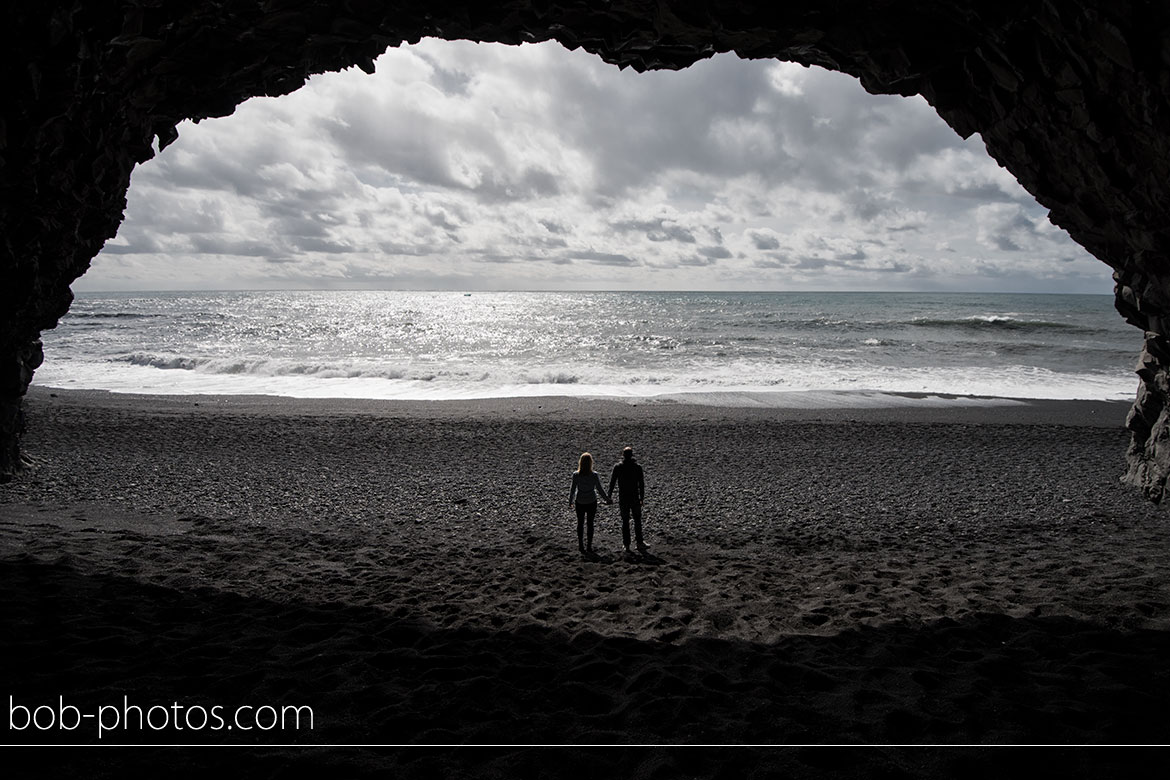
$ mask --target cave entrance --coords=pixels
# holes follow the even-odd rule
[[[110,390],[429,397],[500,393],[592,394],[851,390],[1051,397],[1062,392],[1126,399],[1131,395],[1132,332],[1113,313],[1107,269],[1046,220],[1046,212],[973,139],[961,140],[922,99],[869,95],[848,75],[793,64],[721,55],[678,72],[629,73],[554,43],[520,46],[430,40],[383,54],[373,76],[357,71],[319,75],[291,96],[247,101],[231,117],[181,126],[179,140],[135,171],[126,221],[77,286],[76,316],[46,338],[51,360],[39,373],[41,383],[91,381]],[[494,296],[489,306],[461,299],[466,292],[587,291],[784,291],[795,295],[771,298],[618,297],[602,299]],[[604,351],[622,357],[587,375],[542,334],[563,329],[596,333]],[[101,346],[110,362],[85,363],[94,325],[115,316],[172,322],[190,340],[119,326]],[[252,291],[229,297],[94,298],[98,291],[162,290]],[[274,294],[301,291],[397,290],[398,296],[327,298]],[[999,293],[1099,293],[1094,299],[1001,299]],[[920,297],[938,291],[987,294],[970,299]],[[872,300],[824,293],[902,293]],[[1074,348],[1060,341],[1072,331],[1082,339]],[[457,295],[408,295],[407,291],[448,291]],[[591,310],[600,324],[573,316]]]

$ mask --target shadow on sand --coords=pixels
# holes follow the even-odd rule
[[[580,554],[581,558],[587,561],[605,564],[611,564],[619,561],[628,564],[638,564],[650,566],[664,565],[666,560],[648,551],[644,552],[624,551],[615,555],[593,551],[588,551]]]
[[[647,550],[642,552],[625,552],[623,558],[627,561],[640,564],[654,566],[662,565],[666,563],[665,559],[658,556]]]
[[[439,628],[379,610],[338,604],[281,603],[210,590],[181,591],[110,576],[89,576],[64,566],[12,560],[0,565],[0,642],[10,707],[69,704],[89,713],[104,705],[204,707],[307,705],[313,709],[313,730],[114,729],[102,735],[101,744],[546,744],[999,744],[1170,743],[1170,631],[1117,632],[1070,618],[1013,618],[992,614],[920,625],[895,624],[825,636],[792,636],[770,645],[706,638],[671,644],[530,626],[507,632]],[[1024,755],[1018,750],[850,751],[837,758],[817,749],[736,750],[718,755],[625,748],[589,757],[590,774],[660,777],[730,768],[737,777],[765,776],[777,770],[813,777],[890,776],[1014,776]],[[279,774],[291,759],[340,768],[348,775],[393,771],[399,776],[449,776],[471,766],[530,776],[585,776],[542,768],[549,754],[515,749],[434,754],[418,749],[378,752],[286,749],[255,753],[195,751],[189,761],[166,754],[176,772],[253,762],[256,775]],[[1065,760],[1064,776],[1091,777],[1138,758],[1132,753],[1048,751],[1042,760],[1049,769]],[[70,731],[11,728],[3,733],[6,743],[100,743],[90,723]],[[88,776],[114,776],[140,757],[102,753],[97,764],[82,754],[45,760],[58,767],[85,760]],[[576,762],[582,749],[558,753]]]

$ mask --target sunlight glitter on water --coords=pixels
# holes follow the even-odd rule
[[[81,296],[58,329],[45,334],[47,361],[34,378],[38,385],[156,393],[271,394],[308,397],[465,398],[537,395],[606,396],[640,398],[678,394],[868,391],[1043,398],[1129,399],[1137,386],[1131,368],[1138,335],[1117,317],[1107,296],[669,293],[302,293],[275,292]]]

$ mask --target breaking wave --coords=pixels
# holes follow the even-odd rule
[[[905,324],[914,328],[984,332],[1002,330],[1027,332],[1032,331],[1040,332],[1049,331],[1076,331],[1090,333],[1095,331],[1076,324],[1052,321],[1023,319],[1014,316],[990,314],[981,314],[958,319],[917,318],[909,320]]]
[[[675,393],[866,391],[1059,398],[1127,398],[1136,385],[1131,368],[1141,337],[1116,316],[1110,296],[708,293],[381,293],[269,293],[81,295],[59,328],[44,334],[46,361],[33,380],[40,384],[131,392],[251,394],[385,398],[458,398],[521,395],[607,395],[647,397]]]

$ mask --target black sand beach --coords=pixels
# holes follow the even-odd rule
[[[74,705],[86,713],[108,704],[312,707],[313,729],[111,729],[100,743],[305,745],[356,744],[620,745],[707,744],[1113,745],[1170,743],[1170,543],[1167,515],[1118,482],[1126,446],[1125,403],[1049,402],[966,408],[833,409],[741,409],[546,399],[422,403],[194,397],[142,397],[34,388],[27,401],[32,471],[0,490],[0,567],[9,743],[99,743],[97,728],[13,729],[11,705]],[[985,748],[896,750],[732,749],[703,754],[634,748],[600,754],[579,747],[554,753],[585,774],[636,776],[980,776],[1022,766],[1021,753]],[[177,773],[246,759],[256,775],[280,775],[293,758],[346,773],[545,775],[549,749],[342,751],[285,747],[271,751],[100,753],[93,775],[162,757]],[[599,511],[596,562],[579,557],[567,490],[578,453],[590,449],[605,473],[629,442],[647,471],[647,558],[623,557],[617,505]],[[1046,750],[1041,760],[1073,777],[1146,766],[1148,751]],[[51,758],[68,766],[94,757],[76,749]]]

